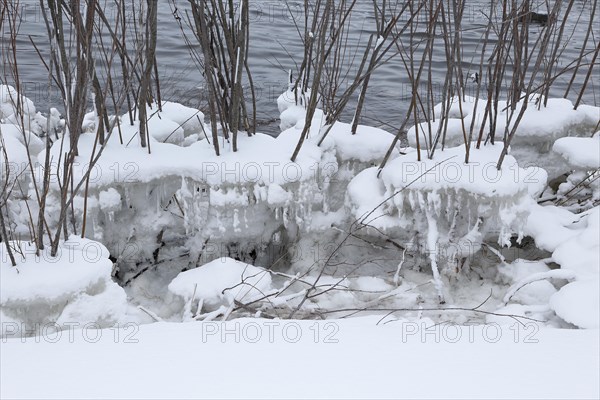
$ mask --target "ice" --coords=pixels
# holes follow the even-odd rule
[[[99,201],[98,205],[105,211],[108,211],[118,209],[121,205],[121,200],[122,202],[121,196],[117,190],[113,188],[108,189],[100,192],[99,197]]]
[[[288,204],[292,198],[292,195],[283,189],[280,185],[273,184],[268,186],[268,203],[272,206],[278,206],[276,205],[284,206]]]
[[[61,243],[56,257],[51,257],[49,247],[36,255],[35,244],[28,242],[10,242],[17,264],[15,268],[11,265],[3,243],[1,248],[2,258],[0,268],[0,307],[4,314],[29,326],[42,323],[54,322],[67,323],[94,323],[101,327],[109,327],[113,324],[126,318],[127,302],[125,292],[111,278],[112,266],[107,249],[100,243],[72,235],[68,240]]]
[[[481,233],[475,233],[484,237],[493,229],[500,243],[505,244],[512,233],[522,233],[524,219],[528,216],[531,197],[543,189],[547,178],[544,170],[529,168],[520,168],[514,158],[508,156],[500,172],[496,168],[496,162],[502,147],[488,145],[478,150],[472,149],[470,164],[465,164],[462,158],[464,149],[459,147],[438,151],[433,159],[416,160],[416,150],[409,150],[407,155],[396,158],[383,169],[380,181],[374,168],[358,174],[350,184],[348,190],[348,204],[356,218],[362,218],[370,213],[370,224],[380,229],[388,229],[394,226],[407,232],[403,237],[409,237],[417,232],[426,235],[430,227],[439,231],[440,246],[449,243],[460,243],[461,237],[470,240],[467,235],[482,220]],[[477,240],[471,242],[474,251]]]
[[[330,254],[317,246],[338,244],[351,229],[361,228],[339,251],[315,287],[318,295],[303,303],[301,313],[316,314],[323,309],[341,309],[373,301],[392,307],[440,306],[440,301],[459,305],[474,298],[483,301],[491,290],[509,296],[507,307],[520,306],[518,313],[543,316],[547,325],[564,327],[575,322],[559,305],[569,301],[570,294],[561,287],[567,281],[588,283],[597,277],[597,212],[576,214],[563,207],[536,204],[548,181],[547,172],[522,160],[535,146],[552,144],[556,138],[570,134],[585,136],[594,119],[594,107],[564,111],[570,102],[550,99],[548,107],[537,110],[534,98],[524,120],[529,127],[518,135],[500,170],[496,168],[504,143],[470,143],[470,161],[466,164],[463,128],[470,126],[470,118],[482,116],[471,98],[451,106],[447,141],[433,154],[413,148],[394,148],[385,168],[378,167],[394,141],[394,134],[379,128],[360,125],[353,136],[350,124],[338,121],[326,126],[324,111],[317,109],[296,162],[290,160],[306,124],[306,93],[298,97],[290,90],[279,98],[283,132],[276,138],[259,133],[252,136],[239,132],[237,152],[222,134],[217,141],[221,155],[217,156],[201,111],[168,101],[148,108],[149,148],[141,148],[137,120],[132,126],[126,113],[108,138],[85,190],[75,196],[70,214],[78,228],[86,211],[86,236],[102,242],[117,260],[113,276],[160,319],[210,319],[228,315],[236,301],[262,298],[276,287],[265,267],[302,274],[305,283],[296,282],[282,298],[262,302],[260,306],[297,307],[315,276],[315,267]],[[47,308],[36,303],[31,322],[50,314],[55,321],[92,320],[104,324],[123,319],[129,308],[124,292],[109,279],[66,295],[70,304]],[[44,139],[11,123],[1,125],[9,159],[28,165],[27,145],[35,163],[46,159]],[[93,112],[87,116],[88,128],[80,136],[73,180],[79,183],[99,148],[95,132],[96,117]],[[534,238],[536,247],[552,253],[545,261],[508,261],[490,244],[517,245],[527,236]],[[566,138],[558,141],[554,149],[564,157],[574,152],[589,168],[589,138]],[[28,209],[11,197],[10,216],[17,232],[29,233]],[[47,207],[49,228],[56,229],[60,183],[52,179]],[[53,144],[50,157],[57,160],[69,147],[68,133]],[[421,122],[419,129],[422,134],[431,125],[433,133],[442,121]],[[52,176],[61,176],[62,164],[52,164]],[[502,296],[497,294],[488,307],[498,307]],[[60,125],[60,117],[50,115],[50,124]],[[548,118],[554,126],[539,122],[534,130],[534,121]],[[557,274],[548,272],[548,265],[561,268]],[[572,186],[581,170],[568,177]],[[15,318],[15,313],[3,310],[5,318]],[[299,257],[292,251],[302,246],[303,254]],[[576,168],[561,162],[556,168]],[[423,135],[422,150],[429,138]],[[31,199],[35,195],[27,180]],[[554,120],[546,114],[561,114]],[[29,121],[41,121],[37,114]],[[409,143],[415,131],[409,129]],[[550,302],[558,302],[554,312]],[[499,132],[504,128],[499,117]]]

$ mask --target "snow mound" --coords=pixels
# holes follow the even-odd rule
[[[44,149],[45,145],[43,141],[36,135],[29,131],[23,131],[19,126],[11,124],[0,124],[0,131],[4,137],[9,136],[16,139],[25,147],[29,148],[31,154],[36,155]]]
[[[194,135],[195,140],[203,138],[208,130],[204,122],[204,114],[199,110],[185,106],[174,102],[163,101],[159,110],[158,103],[154,103],[150,106],[147,106],[147,125],[150,136],[157,142],[174,144],[181,147],[186,142],[186,138]],[[123,137],[123,141],[129,146],[136,142],[139,142],[139,121],[137,118],[131,125],[129,114],[124,114],[121,119],[120,126],[114,127],[113,136],[119,136]]]
[[[359,125],[355,135],[351,135],[351,125],[340,122],[336,122],[331,129],[327,138],[333,141],[336,151],[336,155],[341,162],[351,160],[356,160],[362,162],[380,162],[384,157],[388,150],[392,145],[395,136],[384,130],[369,126]]]
[[[1,247],[2,258],[0,266],[0,308],[3,314],[30,327],[37,324],[54,323],[94,323],[101,327],[109,327],[122,320],[126,313],[127,301],[125,291],[111,280],[112,265],[108,251],[102,244],[72,235],[68,240],[61,243],[56,257],[51,257],[49,249],[41,250],[39,255],[35,254],[35,244],[28,242],[10,242],[16,261],[16,267],[12,266],[5,247]]]
[[[300,123],[304,122],[306,115],[306,109],[302,106],[292,105],[281,112],[280,117],[280,128],[282,132],[286,130],[294,127]]]
[[[600,206],[597,206],[584,215],[580,216],[581,220],[578,224],[579,231],[570,239],[559,245],[554,252],[552,256],[555,262],[561,265],[561,268],[570,270],[576,273],[580,279],[597,279],[600,272]]]
[[[178,124],[184,131],[186,136],[196,133],[200,133],[202,138],[204,136],[203,131],[207,131],[206,126],[204,123],[205,115],[200,110],[188,107],[178,103],[166,101],[161,102],[162,110],[160,114],[165,117]]]
[[[33,101],[24,96],[19,94],[12,86],[6,85],[0,85],[0,118],[5,119],[17,114],[18,105],[25,115],[32,115],[36,114],[36,108]]]
[[[0,84],[0,122],[4,124],[10,124],[18,126],[28,135],[32,134],[37,135],[44,133],[47,127],[47,119],[41,113],[37,112],[35,105],[30,99],[23,95],[18,93],[12,86]],[[52,109],[52,115],[59,114],[56,110]]]
[[[311,95],[311,91],[309,88],[305,93],[300,90],[295,90],[291,87],[279,96],[277,100],[278,109],[280,113],[282,113],[289,108],[299,106],[303,108],[308,102]]]
[[[559,154],[568,162],[570,166],[576,169],[595,170],[600,168],[600,135],[596,135],[591,138],[570,137],[557,139],[553,147],[553,151]]]
[[[599,289],[600,281],[588,280],[590,281],[577,281],[570,283],[565,286],[557,293],[552,296],[550,300],[550,306],[560,318],[581,328],[588,329],[598,329],[600,326],[600,300]]]
[[[580,219],[578,216],[563,208],[551,205],[547,206],[542,206],[535,203],[532,203],[528,217],[524,227],[524,234],[533,237],[537,247],[548,251],[553,252],[562,244],[569,240],[578,234],[578,223]]]
[[[517,259],[511,263],[503,263],[498,267],[499,277],[502,281],[508,284],[513,284],[521,281],[531,275],[535,274],[548,272],[550,269],[544,262],[538,261],[532,261],[521,259]]]
[[[261,297],[272,288],[271,276],[267,270],[229,258],[220,258],[202,266],[179,274],[168,286],[169,291],[175,295],[183,298],[185,302],[201,299],[206,304],[214,306],[223,304],[230,305],[235,301],[248,302]]]
[[[600,206],[578,215],[557,207],[541,207],[536,204],[532,209],[532,213],[528,219],[526,231],[533,236],[538,246],[552,251],[552,259],[562,267],[560,271],[550,271],[556,274],[560,272],[566,277],[571,277],[572,282],[563,287],[549,299],[549,305],[561,319],[582,328],[598,328],[600,279]]]

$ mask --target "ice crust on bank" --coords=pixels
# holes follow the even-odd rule
[[[127,312],[127,301],[125,291],[111,278],[112,266],[107,248],[97,242],[75,236],[71,236],[68,240],[61,243],[56,257],[52,257],[49,248],[40,251],[39,255],[35,254],[36,249],[34,243],[13,241],[8,244],[13,250],[17,265],[13,268],[3,243],[1,248],[2,258],[0,266],[0,310],[5,315],[29,328],[33,329],[35,324],[46,323],[55,323],[59,325],[66,323],[92,323],[101,328],[109,327],[118,322],[123,320]]]
[[[449,223],[448,228],[458,233],[467,234],[466,226],[473,227],[479,218],[483,219],[485,225],[497,227],[500,242],[506,245],[511,233],[520,233],[522,229],[522,218],[528,214],[529,199],[543,189],[547,179],[545,171],[519,167],[514,157],[507,156],[500,172],[495,168],[503,146],[488,145],[478,150],[472,149],[470,163],[464,163],[464,147],[456,147],[436,152],[434,158],[417,161],[417,152],[411,149],[406,156],[395,158],[381,172],[381,180],[377,180],[378,169],[373,168],[363,171],[349,184],[348,199],[355,218],[362,218],[379,204],[383,203],[369,219],[374,226],[384,229],[395,227],[404,229],[413,227],[418,230],[423,225],[414,219],[431,213],[437,221]],[[456,231],[458,219],[467,224]]]

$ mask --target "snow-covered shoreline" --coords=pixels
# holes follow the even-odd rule
[[[136,126],[123,122],[102,145],[102,155],[95,161],[93,179],[89,167],[75,168],[73,180],[86,182],[86,195],[73,198],[74,219],[86,220],[86,236],[100,246],[103,262],[112,265],[101,278],[110,283],[112,274],[125,288],[127,295],[117,285],[110,296],[121,301],[102,306],[102,290],[94,290],[94,283],[77,284],[69,268],[80,262],[96,270],[98,259],[84,256],[79,261],[60,255],[46,267],[40,266],[50,253],[32,259],[36,247],[26,241],[12,243],[20,265],[12,268],[4,251],[2,263],[2,318],[28,326],[50,320],[98,324],[105,328],[114,323],[226,318],[233,312],[265,312],[292,316],[297,312],[319,313],[374,304],[384,308],[439,308],[441,319],[447,307],[465,307],[468,298],[484,301],[484,311],[544,320],[548,326],[597,328],[598,267],[598,206],[580,215],[559,207],[536,204],[548,189],[548,173],[537,165],[521,167],[519,154],[506,156],[501,169],[496,168],[504,144],[472,144],[469,163],[464,163],[464,146],[447,147],[426,158],[426,149],[396,147],[384,169],[377,168],[393,143],[393,136],[383,130],[360,125],[353,136],[349,124],[324,125],[323,111],[316,110],[308,137],[295,162],[288,159],[305,126],[306,110],[292,102],[288,91],[279,98],[283,133],[277,138],[259,134],[240,137],[237,153],[223,137],[222,154],[217,157],[209,140],[199,133],[207,131],[202,112],[171,102],[148,109],[151,152],[138,146]],[[599,142],[582,134],[594,127],[593,106],[572,114],[566,111],[571,102],[549,100],[549,110],[528,109],[525,120],[530,125],[549,113],[562,122],[537,126],[537,130],[552,129],[552,136],[535,134],[539,143],[527,150],[529,154],[547,154],[558,136],[553,152],[567,161],[553,173],[598,169],[593,149]],[[37,141],[21,142],[17,125],[1,125],[7,138],[8,164],[30,159],[36,170],[48,157]],[[52,269],[53,278],[64,281],[66,297],[57,302],[33,290],[25,290],[20,301],[12,295],[38,268]],[[545,261],[522,254],[507,258],[500,254],[526,237],[532,237],[538,248],[549,253]],[[97,157],[99,147],[93,134],[84,133],[78,141],[77,166]],[[60,180],[50,180],[49,225],[56,224]],[[29,207],[12,207],[15,231],[28,232]],[[57,160],[68,150],[69,140],[58,140],[50,150],[50,159]],[[7,177],[31,186],[35,184],[28,174],[16,173]],[[258,290],[250,299],[226,292],[239,287],[247,293]],[[41,304],[46,301],[45,310],[26,314],[21,310]],[[327,253],[335,257],[335,268],[320,264]],[[61,177],[61,163],[52,163],[51,176]],[[579,183],[575,180],[564,183],[563,194]],[[355,240],[331,253],[332,244]],[[481,289],[472,284],[475,277],[486,280]],[[562,266],[561,275],[553,272],[552,261]],[[592,180],[592,202],[600,192]],[[33,121],[45,118],[38,113],[25,115]],[[448,144],[459,133],[448,129]],[[474,111],[463,108],[465,123]],[[578,137],[567,137],[576,123]],[[94,130],[94,117],[87,118],[90,132]],[[573,251],[584,257],[573,263]],[[42,176],[36,173],[37,185],[43,185]],[[386,250],[386,241],[396,246]],[[475,319],[483,324],[491,318]],[[10,102],[2,107],[10,112]]]

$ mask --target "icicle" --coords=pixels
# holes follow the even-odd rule
[[[233,227],[235,232],[241,232],[241,230],[239,227],[240,223],[239,216],[239,211],[236,207],[236,209],[234,209],[233,218]]]
[[[288,214],[289,208],[287,207],[286,206],[283,210],[283,216],[282,214],[284,226],[287,230],[289,221],[288,218]]]
[[[433,282],[441,303],[445,302],[443,294],[443,285],[437,263],[437,249],[439,233],[436,218],[429,209],[425,209],[428,224],[427,237],[427,250],[430,259],[433,276]]]
[[[394,284],[399,285],[399,275],[405,259],[406,247],[402,252],[402,258],[399,264],[398,264],[396,272],[393,279]]]

